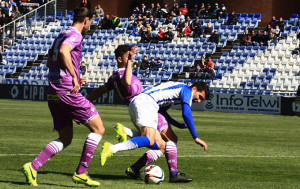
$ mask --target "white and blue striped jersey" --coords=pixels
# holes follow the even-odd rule
[[[183,83],[179,82],[175,82],[169,81],[171,82],[166,82],[144,89],[141,93],[147,94],[151,96],[160,107],[165,106],[170,106],[168,105],[187,103],[190,107],[192,104],[192,92],[191,88],[187,85]]]

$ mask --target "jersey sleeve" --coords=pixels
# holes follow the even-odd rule
[[[80,45],[81,45],[82,37],[81,35],[77,34],[73,34],[69,36],[65,38],[65,39],[63,43],[63,44],[67,44],[71,47],[71,51],[72,50],[76,47]]]
[[[190,87],[186,85],[181,89],[180,94],[180,99],[182,104],[184,104],[184,103],[189,105],[190,107],[192,104],[192,91]]]
[[[107,91],[110,91],[114,89],[114,74],[111,76],[110,76],[108,80],[104,85],[106,87]]]

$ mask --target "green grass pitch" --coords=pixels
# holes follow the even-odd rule
[[[194,178],[193,182],[185,184],[174,184],[168,183],[168,170],[165,158],[161,158],[153,164],[160,165],[167,175],[164,182],[160,185],[147,185],[140,181],[130,180],[124,173],[125,169],[139,158],[147,149],[145,148],[119,153],[107,161],[105,166],[100,166],[100,148],[105,141],[117,142],[113,129],[114,123],[119,122],[133,129],[128,113],[127,107],[115,106],[96,106],[106,127],[106,132],[97,149],[89,169],[91,177],[101,182],[100,188],[173,188],[282,188],[300,188],[300,130],[299,117],[250,114],[243,114],[208,112],[193,112],[196,129],[198,134],[208,145],[208,151],[204,152],[201,147],[195,144],[188,130],[173,129],[179,138],[178,147],[178,170]],[[47,143],[57,138],[57,133],[52,132],[52,119],[46,102],[16,101],[0,100],[0,188],[30,188],[25,182],[25,178],[21,171],[23,164],[34,159]],[[79,161],[84,141],[90,132],[82,125],[74,125],[74,136],[72,144],[53,158],[38,171],[38,183],[41,188],[85,188],[85,186],[74,184],[71,179]],[[180,110],[169,110],[170,114],[175,118],[182,121]]]

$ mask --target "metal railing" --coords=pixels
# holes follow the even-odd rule
[[[53,21],[56,21],[56,6],[57,0],[52,0],[38,7],[16,19],[5,25],[1,27],[0,28],[0,35],[1,49],[3,52],[5,45],[5,44],[10,45],[15,45],[16,39],[17,34],[18,30],[21,31],[22,35],[27,35],[31,33],[32,31],[32,26],[36,27],[36,24],[37,20],[43,20],[45,25],[47,19],[49,16],[53,16]],[[40,15],[43,14],[43,16]],[[44,19],[39,19],[42,18]],[[8,33],[9,30],[9,35]]]

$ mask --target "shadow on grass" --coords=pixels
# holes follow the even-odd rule
[[[14,185],[30,186],[29,184],[24,181],[24,182],[8,181],[4,181],[0,180],[0,183],[8,183]],[[74,186],[64,185],[49,183],[41,183],[43,182],[37,184],[40,186],[44,186],[47,185],[51,186],[64,187],[74,188]],[[77,186],[79,187],[86,188],[86,187],[82,185],[83,186]]]
[[[125,175],[117,175],[101,174],[90,174],[88,175],[92,177],[90,178],[99,178],[101,180],[117,180],[124,179],[128,179],[132,180]],[[40,174],[54,174],[63,175],[71,177],[74,175],[72,173],[68,173],[52,171],[41,171],[37,173]]]

